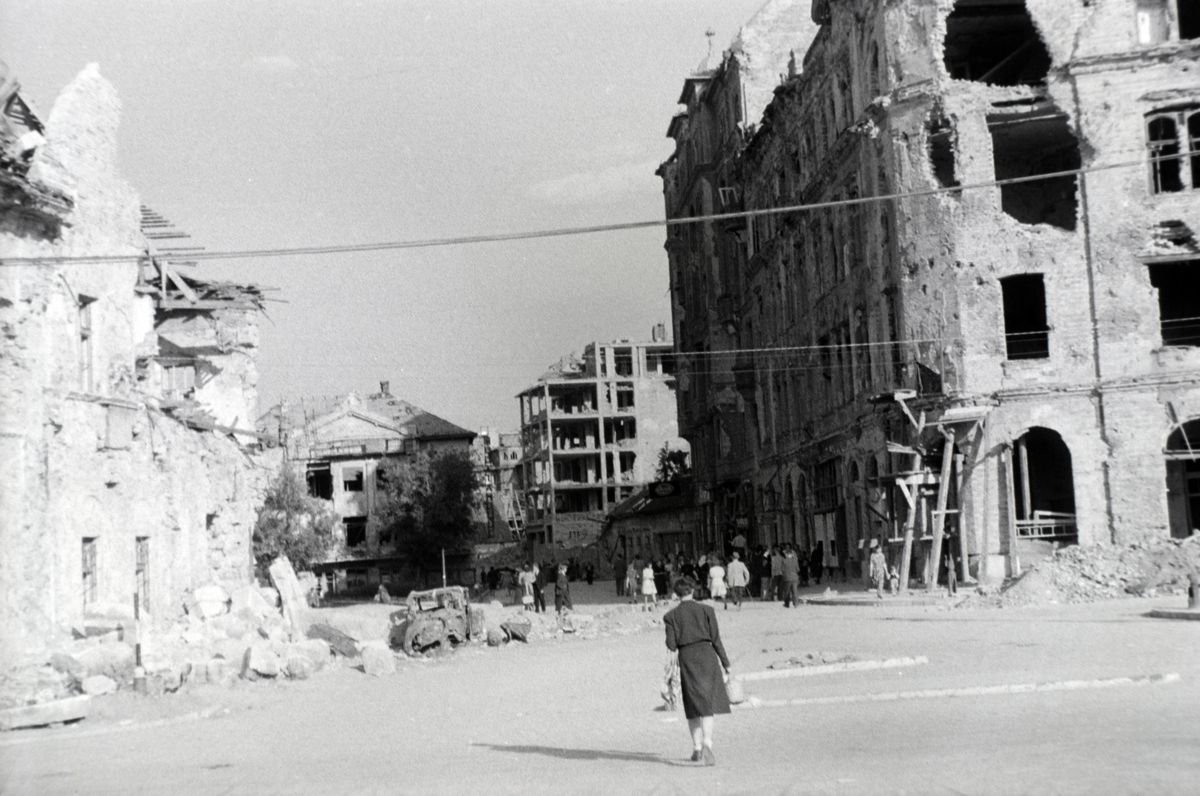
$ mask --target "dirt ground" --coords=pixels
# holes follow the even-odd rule
[[[777,603],[754,603],[717,614],[736,672],[766,672],[806,662],[924,657],[928,662],[894,668],[745,682],[745,691],[762,707],[741,707],[717,720],[717,766],[703,769],[684,762],[691,748],[682,715],[657,709],[664,661],[660,610],[644,613],[615,602],[610,583],[575,587],[578,609],[602,617],[592,638],[567,633],[493,649],[475,644],[434,660],[399,660],[396,674],[375,679],[344,665],[304,681],[189,687],[170,697],[148,699],[126,694],[97,699],[95,714],[77,725],[0,735],[0,792],[21,794],[89,792],[280,793],[512,793],[551,789],[566,793],[1098,793],[1193,792],[1200,775],[1195,713],[1200,701],[1200,623],[1147,619],[1149,608],[1179,604],[1176,597],[1006,609],[884,606],[783,608]],[[331,610],[369,626],[387,607],[365,605]],[[1044,690],[1021,694],[1016,686],[1040,684]]]

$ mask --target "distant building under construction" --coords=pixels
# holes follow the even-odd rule
[[[1200,50],[1200,13],[1183,0],[924,0],[772,0],[746,27],[718,65],[688,77],[669,131],[677,150],[661,167],[668,219],[747,211],[746,216],[670,226],[667,242],[679,369],[681,431],[691,444],[704,536],[713,541],[741,527],[755,543],[786,541],[823,549],[826,567],[857,573],[871,539],[882,538],[893,560],[927,582],[946,545],[962,573],[997,578],[1019,569],[1021,556],[1057,544],[1127,544],[1148,537],[1189,534],[1200,522],[1200,202],[1200,89],[1194,77]]]
[[[651,342],[589,343],[581,359],[565,358],[518,396],[521,414],[522,478],[525,491],[526,531],[533,543],[579,546],[595,541],[601,532],[606,511],[655,478],[659,453],[665,446],[674,450],[686,445],[678,438],[673,348],[666,335],[665,325],[657,326]]]

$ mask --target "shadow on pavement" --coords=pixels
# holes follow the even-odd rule
[[[483,747],[496,751],[529,754],[536,754],[568,760],[617,760],[633,762],[646,762],[668,764],[673,763],[658,754],[609,750],[579,749],[535,745],[472,743],[472,746]]]

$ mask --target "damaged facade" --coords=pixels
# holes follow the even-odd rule
[[[526,534],[532,543],[581,546],[598,540],[606,512],[655,478],[659,452],[665,446],[676,450],[687,446],[678,436],[674,355],[663,324],[655,328],[652,342],[619,341],[587,344],[581,359],[565,358],[517,397],[520,405],[522,450],[520,483],[525,487]]]
[[[0,70],[0,148],[0,325],[5,341],[0,363],[0,459],[0,608],[1,648],[13,652],[32,650],[61,630],[82,627],[89,615],[132,616],[134,602],[155,623],[171,620],[181,612],[184,592],[206,583],[246,584],[251,576],[250,535],[269,471],[256,463],[256,439],[247,422],[255,400],[258,288],[177,278],[167,290],[147,277],[170,268],[152,254],[142,228],[137,194],[118,176],[115,166],[119,103],[113,89],[91,65],[64,91],[44,125],[21,98],[18,85]],[[172,390],[169,372],[185,365],[196,373],[187,392]],[[59,260],[102,255],[102,260]],[[172,289],[190,296],[177,301]]]
[[[340,548],[331,552],[328,561],[314,569],[325,576],[325,589],[333,591],[384,585],[395,586],[406,563],[395,557],[394,541],[383,537],[369,521],[381,498],[380,466],[386,459],[400,459],[420,453],[470,455],[476,434],[390,394],[390,382],[382,381],[379,392],[363,396],[353,393],[280,402],[258,418],[257,429],[282,447],[285,459],[305,481],[310,496],[329,501],[341,524]]]
[[[689,77],[669,131],[677,150],[661,168],[668,219],[819,204],[819,208],[670,226],[667,242],[680,369],[680,425],[691,443],[705,535],[714,540],[741,525],[755,542],[823,543],[827,565],[858,573],[865,540],[882,537],[894,561],[927,581],[947,532],[962,572],[996,579],[1019,569],[1020,554],[1056,544],[1129,544],[1148,537],[1185,536],[1200,523],[1200,209],[1193,192],[1200,184],[1200,90],[1193,77],[1200,48],[1200,22],[1191,3],[1173,0],[814,0],[775,0],[752,22],[716,68]],[[765,107],[752,104],[745,64],[770,61],[788,64]],[[753,32],[763,24],[791,35],[785,49]]]

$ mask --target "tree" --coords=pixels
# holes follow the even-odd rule
[[[310,570],[313,563],[323,559],[334,544],[337,518],[326,502],[309,496],[305,484],[294,470],[285,462],[269,486],[259,511],[252,537],[252,548],[256,573],[265,578],[270,563],[281,554],[287,556],[297,571]]]
[[[371,520],[380,538],[391,538],[397,552],[406,556],[422,570],[435,568],[438,564],[442,550],[457,551],[467,547],[474,534],[472,513],[476,505],[478,482],[474,467],[466,454],[445,452],[435,456],[419,453],[405,460],[389,459],[380,464],[381,499]]]
[[[672,449],[665,442],[658,454],[658,463],[656,473],[656,481],[669,481],[688,476],[691,474],[688,451]]]

